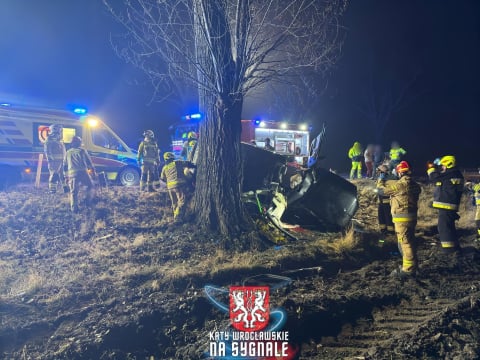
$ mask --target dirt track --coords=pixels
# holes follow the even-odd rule
[[[418,232],[421,268],[419,278],[403,281],[390,277],[390,273],[400,262],[393,235],[380,241],[375,229],[374,202],[368,188],[372,184],[362,181],[357,221],[360,225],[350,247],[338,247],[340,234],[301,233],[302,240],[282,246],[263,247],[239,254],[225,250],[224,241],[210,234],[198,234],[192,226],[168,227],[170,210],[163,194],[139,195],[132,191],[114,189],[102,194],[94,212],[71,216],[64,196],[48,197],[42,192],[25,189],[21,192],[0,193],[1,226],[0,231],[0,353],[4,359],[153,359],[199,359],[207,349],[208,331],[229,327],[228,317],[205,298],[204,286],[211,283],[219,287],[239,284],[259,274],[272,274],[290,278],[291,282],[271,294],[272,305],[284,307],[288,315],[286,326],[293,343],[300,347],[299,359],[475,359],[480,357],[480,331],[477,324],[480,319],[480,262],[470,219],[472,210],[467,202],[463,205],[460,224],[464,256],[460,259],[446,259],[439,251],[433,230],[434,214],[425,209],[419,221]],[[425,187],[424,199],[428,199],[429,189]],[[250,241],[248,235],[242,241]]]

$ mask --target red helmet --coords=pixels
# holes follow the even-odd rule
[[[395,169],[397,174],[401,174],[410,172],[410,168],[409,164],[405,161],[401,161],[396,167]]]

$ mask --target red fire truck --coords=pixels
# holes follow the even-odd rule
[[[242,131],[241,142],[252,143],[254,140],[256,147],[264,147],[266,138],[270,139],[270,145],[274,147],[274,152],[283,155],[290,156],[294,156],[297,162],[304,163],[309,154],[310,134],[309,124],[293,124],[284,122],[261,120],[242,120]]]
[[[308,124],[291,124],[286,122],[282,122],[266,120],[241,120],[242,124],[242,128],[241,141],[247,143],[255,142],[256,146],[261,148],[265,146],[265,140],[269,137],[270,143],[274,148],[274,152],[283,155],[290,156],[294,156],[297,162],[304,163],[309,154],[310,135],[309,131],[310,129]],[[176,156],[179,157],[189,132],[198,132],[199,124],[202,118],[200,114],[192,114],[182,117],[182,121],[172,125],[170,129],[172,133],[172,149]]]

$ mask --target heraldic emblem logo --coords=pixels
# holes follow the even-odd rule
[[[230,303],[230,318],[232,326],[237,330],[249,332],[254,331],[259,331],[263,329],[268,325],[269,319],[269,288],[266,286],[232,286],[229,291]]]

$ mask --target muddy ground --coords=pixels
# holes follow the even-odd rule
[[[360,208],[356,216],[354,230],[337,233],[320,233],[312,231],[295,231],[298,240],[276,245],[259,241],[256,233],[248,234],[239,239],[223,239],[213,234],[199,233],[193,225],[169,226],[172,217],[166,193],[142,194],[131,188],[112,188],[99,192],[96,208],[73,215],[68,210],[67,197],[63,194],[49,195],[45,190],[23,185],[0,193],[0,359],[201,359],[208,349],[208,332],[229,328],[228,316],[205,297],[205,285],[223,288],[233,285],[260,283],[272,285],[283,283],[270,294],[271,306],[284,308],[288,316],[284,329],[289,331],[291,344],[299,348],[298,359],[480,359],[480,264],[473,226],[473,208],[468,197],[464,196],[458,224],[465,255],[460,258],[447,258],[441,254],[435,229],[435,212],[427,206],[432,190],[428,185],[423,187],[420,216],[416,234],[419,242],[420,274],[416,279],[400,280],[389,275],[400,263],[394,235],[380,236],[377,230],[375,200],[372,191],[373,181],[358,181]],[[245,244],[246,251],[232,251],[231,242]]]

